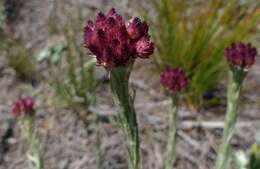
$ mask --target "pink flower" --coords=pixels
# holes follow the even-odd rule
[[[250,43],[246,44],[242,43],[232,43],[230,47],[226,49],[225,54],[226,57],[229,63],[230,63],[233,65],[240,66],[244,68],[247,68],[251,66],[255,63],[255,58],[257,54],[257,52],[256,48],[252,47]]]
[[[15,117],[18,117],[24,114],[32,115],[34,111],[34,102],[33,98],[28,96],[29,97],[20,98],[13,104],[12,108],[12,112]]]
[[[149,36],[144,36],[146,37],[142,37],[136,44],[136,49],[138,56],[142,58],[146,58],[153,53],[154,49],[154,46],[153,41],[152,43]]]
[[[167,89],[174,93],[179,92],[186,88],[188,84],[188,79],[184,72],[181,68],[172,68],[168,66],[165,70],[161,75],[161,77],[160,81],[163,86]]]
[[[89,20],[85,27],[84,34],[84,39],[85,47],[88,48],[91,53],[95,55],[98,63],[103,66],[107,69],[110,70],[115,67],[126,66],[138,56],[143,57],[144,52],[146,57],[152,53],[151,46],[148,53],[148,46],[152,44],[148,35],[148,27],[146,23],[142,23],[139,18],[135,18],[131,20],[126,24],[125,20],[112,8],[106,15],[101,12],[97,15],[95,22]],[[146,49],[143,41],[142,45],[136,43],[141,43],[137,40],[141,40],[142,37],[146,37],[147,45]],[[139,52],[142,48],[144,50],[138,53],[137,46],[139,46]]]

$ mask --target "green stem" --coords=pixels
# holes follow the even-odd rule
[[[129,91],[128,83],[130,74],[130,69],[122,68],[115,68],[115,69],[111,71],[111,80],[110,78],[112,93],[113,91],[114,101],[117,107],[119,124],[121,128],[123,131],[124,136],[127,147],[128,159],[128,165],[129,169],[139,169],[140,167],[140,154],[138,126],[136,117],[136,113],[134,107],[134,101],[132,97],[130,96]]]
[[[96,168],[98,169],[102,169],[104,168],[103,163],[103,156],[101,146],[101,138],[100,129],[100,125],[97,113],[95,112],[94,111],[95,121],[94,123],[95,127],[96,141],[95,145],[96,159]]]
[[[224,134],[222,143],[220,146],[216,163],[215,169],[227,169],[229,165],[231,158],[231,149],[230,142],[233,135],[234,134],[235,126],[237,119],[238,113],[237,115],[239,100],[240,94],[243,82],[244,76],[245,78],[245,72],[242,70],[234,69],[229,72],[229,79],[227,95],[227,109],[225,123],[224,130]]]
[[[35,169],[44,169],[44,163],[41,154],[40,145],[39,147],[38,139],[37,139],[35,131],[34,132],[33,116],[27,115],[26,115],[23,120],[23,126],[25,130],[26,134],[27,140],[30,146],[30,149],[31,153],[29,157],[29,160],[31,160],[35,167]]]
[[[172,96],[172,109],[170,115],[169,126],[169,130],[167,143],[166,148],[165,161],[164,168],[167,169],[172,169],[172,167],[176,159],[176,147],[177,139],[176,141],[177,135],[177,104],[178,100],[176,95]]]
[[[76,75],[76,69],[74,64],[73,55],[73,44],[72,35],[73,37],[71,30],[69,30],[69,26],[68,25],[65,29],[65,32],[67,44],[67,52],[66,61],[68,65],[68,70],[67,74],[70,82],[73,86],[76,92],[78,92],[78,85]]]

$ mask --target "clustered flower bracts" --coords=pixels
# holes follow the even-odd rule
[[[168,66],[165,70],[161,75],[161,77],[160,81],[163,86],[170,91],[174,93],[180,92],[186,88],[188,84],[188,79],[184,72],[181,68],[173,68]]]
[[[15,117],[19,117],[19,116],[27,114],[28,115],[33,115],[34,111],[34,102],[33,98],[28,96],[28,97],[19,98],[16,102],[15,101],[12,107],[12,112]]]
[[[84,32],[84,39],[85,47],[89,49],[91,53],[95,55],[98,63],[106,68],[106,69],[111,70],[113,67],[126,66],[133,60],[137,57],[146,58],[153,53],[154,46],[150,39],[148,32],[148,26],[145,22],[141,22],[140,18],[132,18],[127,22],[112,8],[106,15],[101,12],[97,15],[95,22],[89,20],[85,27]]]
[[[243,68],[247,68],[251,66],[255,63],[255,58],[257,54],[257,52],[256,48],[252,47],[250,43],[246,44],[242,43],[232,43],[231,46],[226,49],[225,54],[226,57],[229,63],[235,66],[239,66]]]

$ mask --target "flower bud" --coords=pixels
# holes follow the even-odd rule
[[[164,87],[172,92],[177,93],[175,92],[180,92],[186,88],[188,84],[188,79],[183,70],[179,68],[175,68],[167,67],[163,73],[162,72],[160,81],[161,83]]]
[[[235,66],[239,66],[243,68],[247,68],[251,66],[255,63],[255,58],[257,54],[257,52],[256,48],[252,47],[250,43],[246,44],[242,43],[232,43],[230,47],[226,49],[225,54],[226,58],[230,64],[234,65]]]
[[[137,53],[140,58],[146,58],[153,53],[154,49],[154,45],[152,41],[151,41],[149,36],[145,36],[147,37],[142,37],[136,44],[136,49]]]
[[[20,98],[13,104],[12,108],[12,112],[15,117],[20,117],[18,116],[25,115],[25,114],[32,115],[34,112],[34,102],[33,98],[28,96],[29,97]]]
[[[141,22],[141,20],[139,18],[135,17],[136,18],[132,18],[127,24],[127,29],[128,35],[129,35],[131,39],[136,40],[137,40],[144,36],[147,36],[148,30],[148,26],[145,22]]]

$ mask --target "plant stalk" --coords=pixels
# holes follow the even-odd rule
[[[172,98],[172,109],[170,113],[169,127],[167,143],[166,148],[165,161],[164,168],[167,169],[172,169],[172,167],[176,159],[176,152],[177,134],[177,105],[178,99],[176,95],[173,95]]]
[[[114,97],[114,101],[117,107],[118,115],[118,119],[119,125],[121,128],[123,132],[127,148],[128,166],[129,169],[139,169],[140,167],[140,151],[139,138],[138,127],[134,105],[134,100],[132,96],[130,96],[129,91],[129,87],[128,85],[130,73],[130,69],[124,68],[115,68],[115,69],[111,71],[111,80],[110,78],[112,92]]]
[[[31,160],[35,168],[36,169],[44,169],[44,164],[38,140],[36,134],[34,130],[34,127],[33,116],[29,115],[25,115],[24,119],[23,120],[23,126],[26,134],[27,140],[30,146],[30,150],[31,154],[29,156],[29,160]]]
[[[238,114],[237,115],[239,100],[240,94],[243,82],[243,80],[245,76],[245,72],[241,69],[242,70],[236,69],[234,69],[229,71],[229,78],[227,96],[227,109],[225,121],[224,132],[223,140],[221,145],[220,146],[218,153],[215,169],[227,169],[230,163],[231,157],[231,149],[230,142],[234,133],[236,123]]]
[[[101,139],[100,128],[100,124],[97,113],[95,111],[94,113],[95,119],[94,118],[95,122],[94,121],[95,128],[95,133],[96,137],[95,141],[96,139],[95,147],[96,163],[96,168],[98,169],[102,169],[104,168],[103,163],[103,155],[101,147]]]

